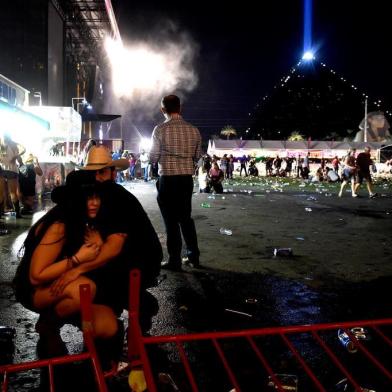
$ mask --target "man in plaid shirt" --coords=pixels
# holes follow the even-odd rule
[[[181,270],[182,232],[187,249],[189,265],[193,267],[199,267],[199,251],[194,221],[191,217],[191,204],[193,189],[193,176],[195,169],[195,164],[201,155],[201,136],[198,129],[184,120],[180,114],[181,110],[180,99],[175,95],[168,95],[161,100],[161,111],[166,119],[163,123],[155,127],[152,136],[152,146],[150,152],[150,162],[158,162],[159,168],[159,178],[157,182],[158,195],[157,199],[166,228],[169,259],[162,263],[162,268],[177,271]]]

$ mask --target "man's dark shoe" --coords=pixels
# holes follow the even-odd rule
[[[177,271],[182,271],[181,264],[175,263],[169,261],[165,261],[161,263],[161,268],[166,270]]]
[[[184,257],[182,260],[182,262],[183,264],[188,266],[192,268],[200,268],[200,263],[199,259],[195,259],[187,257]]]
[[[182,260],[182,264],[186,265],[192,268],[200,268],[200,262],[199,258],[192,258],[188,256],[189,257],[183,257]]]
[[[190,261],[188,265],[192,268],[201,268],[200,263],[198,260],[196,261]]]

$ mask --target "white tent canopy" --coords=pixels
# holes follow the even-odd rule
[[[355,148],[359,151],[363,150],[367,145],[371,148],[374,156],[384,144],[377,142],[370,142],[366,143],[362,142],[326,141],[295,141],[273,140],[223,140],[217,139],[215,140],[210,140],[207,152],[210,156],[215,155],[220,157],[225,154],[229,155],[231,154],[235,157],[239,157],[243,155],[257,157],[273,157],[277,155],[284,157],[295,157],[302,156],[310,152],[310,156],[314,158],[332,158],[335,156],[341,157],[345,155],[350,148]]]

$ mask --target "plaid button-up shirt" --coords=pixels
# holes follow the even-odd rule
[[[150,158],[152,162],[158,162],[159,166],[159,175],[194,175],[195,163],[201,155],[201,136],[198,129],[186,121],[178,114],[171,114],[171,117],[163,123],[155,127],[152,136],[152,146],[150,152]]]

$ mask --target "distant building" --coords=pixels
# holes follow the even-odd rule
[[[364,93],[323,64],[315,60],[310,62],[302,62],[296,65],[287,76],[277,83],[271,94],[260,101],[251,116],[251,126],[247,136],[251,139],[287,139],[294,130],[304,135],[305,139],[309,138],[316,140],[342,140],[346,138],[352,140],[358,130],[358,125],[364,114]],[[369,99],[369,110],[378,110]]]
[[[0,10],[0,73],[30,91],[29,104],[39,106],[73,107],[82,114],[84,121],[81,139],[98,138],[100,126],[97,116],[86,120],[84,116],[94,114],[87,109],[87,102],[91,104],[96,114],[102,113],[104,96],[103,78],[100,71],[105,60],[102,51],[105,37],[112,33],[105,0],[13,0],[2,2]]]
[[[1,6],[0,19],[0,45],[1,51],[0,72],[32,92],[31,101],[35,103],[34,92],[40,92],[43,103],[58,106],[65,106],[65,52],[64,47],[65,33],[65,21],[51,1],[45,0],[24,1],[20,0],[5,1]]]

